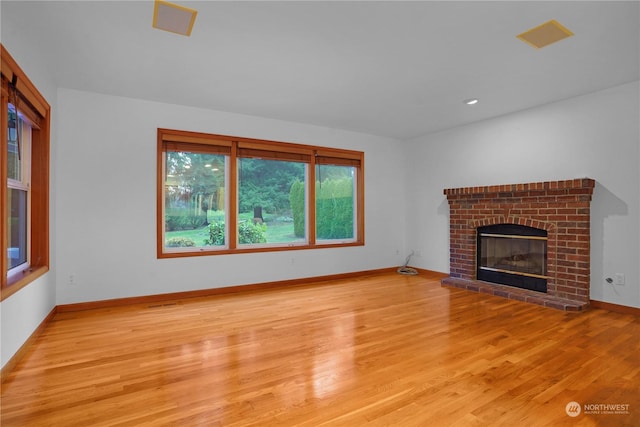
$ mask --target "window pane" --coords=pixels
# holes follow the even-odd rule
[[[356,236],[354,215],[356,211],[355,204],[355,184],[356,168],[351,166],[318,165],[316,175],[316,235],[318,240],[353,240]]]
[[[164,247],[168,249],[202,247],[224,247],[226,243],[226,213],[225,176],[226,156],[214,154],[166,151],[164,196],[165,212]]]
[[[27,191],[9,188],[8,191],[8,247],[7,251],[9,270],[27,262],[27,256],[28,250],[27,245],[28,215],[27,217],[28,202]]]
[[[7,155],[8,169],[8,178],[18,181],[21,181],[22,177],[22,171],[17,140],[17,133],[18,125],[22,124],[19,119],[14,106],[9,103],[8,118],[8,130],[7,134],[8,142],[8,151]]]
[[[240,158],[239,162],[238,209],[238,244],[272,244],[303,243],[307,241],[307,236],[305,223],[306,215],[306,164],[301,162],[284,161],[253,158]]]

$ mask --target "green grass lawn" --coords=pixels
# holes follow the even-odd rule
[[[292,221],[274,221],[276,220],[266,222],[267,226],[266,233],[266,237],[267,243],[283,243],[300,242],[302,240],[294,235],[294,225]],[[165,240],[176,237],[188,238],[194,241],[197,247],[201,247],[205,246],[204,242],[208,237],[208,226],[196,229],[188,230],[181,230],[165,232]]]

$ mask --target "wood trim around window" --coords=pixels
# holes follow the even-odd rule
[[[8,222],[6,216],[8,191],[7,187],[8,167],[7,161],[3,160],[0,163],[0,178],[3,183],[0,187],[0,236],[2,236],[2,241],[0,244],[0,269],[2,273],[2,279],[0,283],[0,292],[2,292],[2,299],[4,299],[4,291],[7,280],[7,270],[8,266],[7,253],[8,241],[7,243],[8,227]],[[7,122],[8,114],[8,93],[5,87],[5,82],[3,78],[2,83],[2,89],[0,97],[0,114],[2,118],[2,122],[0,128],[0,149],[2,153],[2,160],[8,151],[8,126]],[[3,71],[4,69],[4,56],[3,58]],[[2,55],[4,55],[4,49],[2,49]]]
[[[171,258],[216,255],[238,253],[266,252],[356,246],[364,246],[364,152],[313,146],[223,135],[209,134],[158,128],[157,141],[157,234],[157,258]],[[310,226],[316,222],[315,202],[315,185],[308,185],[308,242],[303,244],[241,246],[235,241],[237,233],[237,188],[238,158],[255,157],[301,162],[308,164],[308,182],[316,183],[316,164],[351,166],[357,169],[356,184],[357,197],[354,207],[356,214],[355,238],[349,241],[327,241],[317,242],[315,227]],[[200,144],[204,153],[210,151],[212,146],[225,146],[224,150],[217,151],[221,154],[225,154],[228,146],[230,160],[228,164],[228,206],[235,207],[229,210],[227,248],[223,249],[166,252],[164,248],[164,200],[163,196],[164,182],[164,153],[174,147],[186,147],[188,143],[190,148]]]
[[[0,229],[4,238],[1,243],[0,266],[2,273],[2,280],[0,288],[1,300],[5,299],[47,272],[49,268],[50,259],[49,212],[50,148],[50,105],[33,84],[4,47],[0,43],[0,52],[2,67],[2,89],[1,112],[2,116],[0,148],[3,154],[7,152],[7,106],[9,101],[6,86],[15,79],[17,89],[22,100],[27,102],[30,111],[26,111],[27,117],[37,114],[37,119],[32,127],[31,178],[31,200],[30,223],[31,230],[30,249],[30,267],[22,274],[16,276],[9,281],[7,277],[8,262],[6,258],[8,242],[7,237],[7,168],[6,160],[1,162],[0,179],[3,183],[0,194],[0,208],[2,218]]]

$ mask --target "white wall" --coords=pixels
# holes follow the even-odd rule
[[[306,125],[65,89],[59,89],[57,114],[59,127],[59,141],[54,160],[59,172],[55,192],[57,202],[57,304],[63,304],[239,285],[375,269],[400,265],[404,245],[403,153],[397,147],[397,140]],[[343,248],[226,255],[156,260],[156,145],[158,127],[214,133],[365,151],[365,246]],[[69,275],[74,275],[75,286],[69,283]]]
[[[41,277],[0,303],[0,366],[4,366],[19,349],[52,310],[55,306],[55,254],[52,249],[50,262],[51,266],[50,272]],[[2,21],[2,44],[16,61],[52,107],[54,113],[51,125],[51,150],[55,151],[56,141],[56,126],[55,119],[56,97],[56,86],[50,79],[44,60],[26,37],[17,37],[12,31],[6,31],[5,21]],[[55,243],[55,215],[54,210],[55,202],[53,196],[50,201],[50,226],[51,230],[50,239],[51,249]],[[55,184],[56,165],[51,165],[51,192]]]
[[[448,204],[442,189],[449,188],[560,180],[583,177],[593,178],[597,182],[591,207],[591,299],[640,308],[640,131],[640,84],[635,82],[595,93],[422,137],[407,142],[406,158],[407,200],[407,247],[421,253],[411,263],[418,267],[444,272],[449,272],[448,231]],[[604,280],[616,273],[625,273],[625,286],[608,285]]]

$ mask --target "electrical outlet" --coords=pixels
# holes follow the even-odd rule
[[[614,283],[617,285],[624,285],[625,283],[625,275],[622,273],[615,273],[614,278]]]
[[[76,278],[75,274],[70,274],[68,280],[69,285],[74,286],[78,283],[76,283]]]

